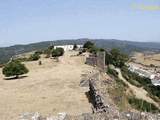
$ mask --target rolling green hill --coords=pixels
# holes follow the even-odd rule
[[[101,47],[105,49],[118,48],[124,52],[129,54],[134,51],[141,51],[139,52],[148,51],[160,51],[160,43],[138,42],[123,41],[114,39],[87,39],[83,38],[85,39],[74,39],[66,40],[48,41],[42,42],[29,44],[27,45],[16,45],[8,47],[1,47],[0,50],[0,64],[2,64],[8,61],[12,56],[36,50],[42,50],[48,47],[48,46],[52,44],[55,45],[76,44],[84,44],[85,42],[89,40],[93,42],[99,47]]]

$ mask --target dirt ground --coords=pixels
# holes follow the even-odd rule
[[[160,68],[160,54],[149,54],[147,55],[143,53],[139,53],[137,51],[134,55],[135,61],[136,63],[140,63],[144,65],[148,65],[148,66],[152,64],[156,66],[159,66]]]
[[[38,65],[38,61],[32,62],[27,62],[25,63],[30,72],[22,78],[15,80],[4,80],[4,76],[0,72],[0,120],[16,120],[18,116],[22,113],[27,112],[39,112],[45,115],[53,114],[52,115],[56,114],[60,112],[65,112],[69,114],[75,115],[80,114],[85,112],[90,114],[91,110],[91,106],[85,94],[88,89],[80,87],[79,84],[84,74],[88,74],[94,69],[89,66],[84,64],[85,57],[81,56],[77,57],[71,57],[71,55],[77,54],[74,52],[68,52],[62,57],[61,57],[59,62],[56,62],[52,59],[41,58],[42,64],[41,66]]]

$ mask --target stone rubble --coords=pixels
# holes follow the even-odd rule
[[[160,120],[160,114],[154,115],[150,113],[143,113],[145,112],[140,113],[136,112],[138,113],[128,112],[123,112],[116,115],[115,115],[111,113],[107,113],[103,112],[104,113],[97,113],[93,114],[89,113],[85,113],[81,115],[77,116],[70,116],[66,114],[64,115],[66,116],[61,115],[48,117],[36,116],[35,117],[33,113],[32,115],[34,116],[31,116],[28,114],[27,118],[24,119],[22,118],[18,120]]]

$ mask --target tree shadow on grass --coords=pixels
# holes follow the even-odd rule
[[[19,76],[18,78],[16,77],[12,77],[4,78],[4,80],[17,80],[22,79],[28,77],[27,75],[22,75],[24,76]]]

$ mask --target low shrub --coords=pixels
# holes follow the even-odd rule
[[[31,61],[36,61],[40,59],[40,54],[35,52],[35,53],[30,56],[28,60]]]
[[[108,66],[107,71],[107,73],[117,78],[118,78],[118,72],[117,71],[112,69]]]
[[[57,49],[53,49],[52,52],[52,57],[58,57],[63,55],[64,53],[64,49],[62,48],[55,48]]]
[[[152,113],[159,112],[160,112],[160,109],[155,106],[154,104],[150,103],[147,102],[147,101],[140,99],[138,99],[134,97],[130,97],[128,100],[129,104],[133,107],[138,110],[149,112],[154,112]]]

